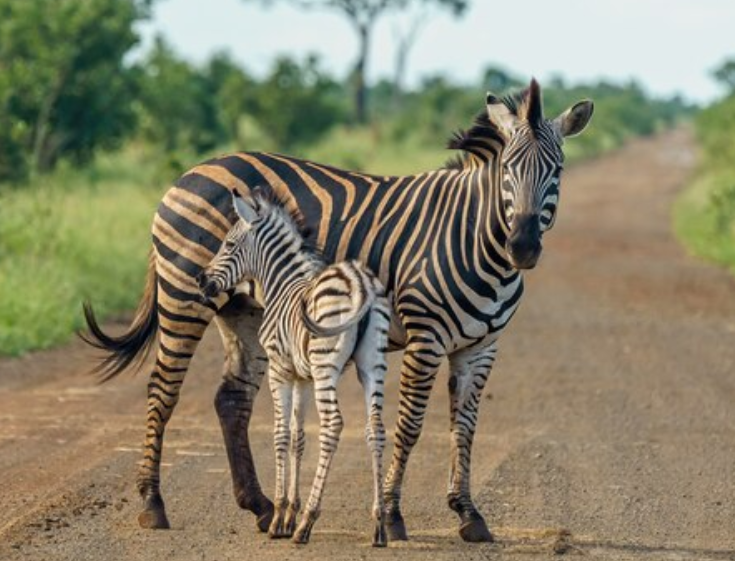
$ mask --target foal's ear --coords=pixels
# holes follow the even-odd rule
[[[258,217],[257,206],[254,200],[250,197],[244,197],[235,187],[232,192],[233,202],[233,206],[236,212],[241,219],[248,224],[252,224]]]

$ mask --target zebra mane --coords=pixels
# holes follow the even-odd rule
[[[309,258],[322,266],[325,262],[322,254],[318,249],[313,238],[313,233],[311,229],[305,225],[304,217],[298,211],[294,212],[290,212],[283,203],[271,190],[266,190],[257,188],[250,194],[257,203],[259,207],[258,213],[260,217],[264,218],[270,215],[275,215],[293,231],[294,235],[298,236],[302,241],[301,249],[307,254]]]
[[[477,148],[487,147],[491,143],[505,144],[504,136],[495,124],[491,122],[486,111],[482,111],[476,115],[473,126],[467,130],[461,129],[453,133],[447,144],[447,148],[453,150],[460,150],[464,153],[450,158],[445,164],[444,169],[464,169]],[[542,119],[540,91],[537,81],[532,80],[531,85],[523,90],[506,95],[501,98],[502,102],[513,115],[528,121],[534,131]]]
[[[504,143],[504,138],[495,126],[489,119],[486,111],[482,111],[476,115],[473,126],[468,129],[461,129],[454,132],[448,141],[447,148],[451,150],[460,150],[464,153],[456,155],[448,160],[445,164],[444,169],[463,169],[470,160],[475,148],[481,148],[485,147],[490,143]]]

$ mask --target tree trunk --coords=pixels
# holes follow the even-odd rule
[[[427,18],[426,12],[424,11],[411,21],[408,29],[403,35],[397,30],[393,33],[398,39],[395,62],[393,90],[393,104],[395,109],[399,108],[401,104],[403,95],[403,87],[409,55]]]
[[[356,120],[359,124],[363,124],[367,122],[367,101],[368,94],[365,76],[369,51],[371,35],[371,24],[358,24],[358,57],[354,67],[353,74],[354,99],[355,103],[355,116]]]

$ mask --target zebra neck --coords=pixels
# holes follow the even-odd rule
[[[279,246],[267,254],[263,255],[261,261],[263,274],[256,276],[255,280],[260,283],[263,294],[265,308],[268,309],[273,303],[296,293],[300,293],[325,266],[319,259],[300,248],[295,246],[287,247]]]
[[[474,225],[475,250],[478,254],[477,256],[481,261],[492,260],[494,266],[504,277],[516,272],[512,266],[506,248],[506,243],[509,233],[509,228],[506,223],[504,217],[501,189],[502,176],[496,159],[492,159],[472,172],[472,196],[476,213],[476,219]]]

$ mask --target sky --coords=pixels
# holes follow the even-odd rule
[[[423,77],[440,74],[465,84],[479,83],[483,69],[490,65],[502,67],[523,78],[534,76],[542,82],[559,75],[572,82],[607,79],[619,82],[635,79],[651,94],[665,96],[680,94],[690,101],[706,103],[725,93],[710,74],[727,57],[735,58],[735,1],[723,0],[470,0],[471,8],[460,19],[436,9],[423,26],[409,58],[405,84],[418,84]],[[157,33],[163,35],[179,54],[195,62],[203,62],[216,51],[227,50],[249,71],[262,77],[278,55],[288,55],[302,59],[310,53],[319,54],[323,68],[337,77],[345,77],[355,59],[357,40],[347,20],[331,11],[297,9],[284,0],[267,9],[260,0],[158,0],[151,20],[141,26],[143,50]],[[378,22],[368,70],[368,80],[394,76],[396,36],[407,29],[413,15],[387,15]]]

